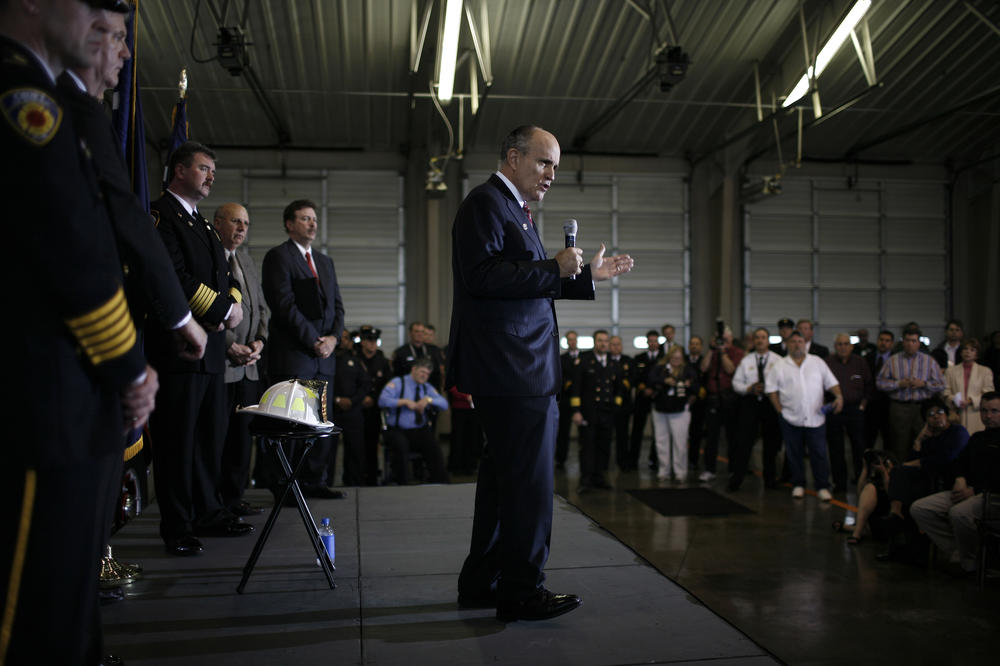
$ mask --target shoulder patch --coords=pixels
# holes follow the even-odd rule
[[[32,144],[38,147],[46,145],[55,135],[59,128],[63,117],[63,111],[55,99],[45,92],[36,88],[16,88],[4,92],[0,98],[0,110],[13,129]]]

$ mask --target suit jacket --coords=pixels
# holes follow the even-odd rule
[[[103,105],[78,87],[66,72],[59,79],[58,84],[64,99],[73,111],[78,133],[86,138],[93,156],[93,165],[113,229],[119,254],[125,268],[125,290],[130,310],[137,325],[142,325],[145,314],[152,316],[163,326],[173,327],[189,313],[188,303],[175,274],[171,260],[150,216],[131,189],[131,180],[118,141]]]
[[[818,356],[825,360],[829,355],[829,349],[822,345],[815,342],[812,342],[809,347],[808,353]]]
[[[980,404],[982,395],[987,392],[995,390],[993,373],[991,369],[978,363],[974,364],[969,378],[968,391],[965,391],[963,363],[959,363],[950,367],[944,372],[945,384],[942,397],[954,406],[952,399],[957,393],[962,393],[963,399],[968,399],[972,404],[968,407],[959,411],[960,422],[966,429],[971,434],[985,429],[980,412]]]
[[[161,372],[196,372],[212,374],[224,374],[226,364],[224,332],[211,330],[223,322],[231,307],[240,303],[242,296],[238,283],[230,274],[223,247],[217,232],[200,213],[191,216],[171,193],[167,192],[151,204],[151,212],[194,317],[205,324],[208,334],[205,356],[197,361],[182,360],[176,356],[175,345],[171,331],[158,323],[151,323],[149,327],[147,352],[153,365]]]
[[[557,261],[548,258],[535,228],[506,185],[494,174],[487,182],[473,189],[460,206],[452,230],[453,306],[449,340],[448,387],[454,385],[464,394],[493,396],[543,396],[556,394],[561,388],[559,337],[554,301],[558,298],[594,299],[595,290],[588,265],[574,280],[560,278]]]
[[[34,55],[18,43],[0,35],[0,90],[5,91],[0,124],[0,143],[3,147],[0,180],[8,221],[4,261],[0,265],[5,285],[4,309],[10,320],[5,376],[18,379],[16,393],[26,398],[5,400],[4,422],[29,424],[27,436],[6,447],[3,464],[17,470],[18,465],[39,467],[91,459],[122,450],[120,392],[142,373],[146,366],[122,290],[121,265],[85,139],[77,134],[71,110],[63,104],[50,78]]]
[[[263,294],[260,277],[254,262],[246,247],[239,247],[234,254],[243,274],[243,281],[241,285],[243,318],[240,324],[234,329],[225,329],[225,346],[227,350],[233,343],[247,345],[256,340],[267,341],[270,312]],[[236,366],[227,358],[225,377],[225,383],[232,383],[245,378],[255,381],[260,379],[259,362],[249,366]]]
[[[267,252],[262,265],[262,285],[265,298],[271,311],[268,346],[268,370],[273,378],[284,377],[315,378],[319,375],[335,377],[337,359],[333,353],[327,358],[316,357],[312,346],[319,337],[331,335],[339,340],[344,324],[344,311],[333,261],[325,253],[310,250],[321,288],[318,301],[306,303],[302,300],[311,281],[315,280],[303,256],[293,241],[289,240]]]

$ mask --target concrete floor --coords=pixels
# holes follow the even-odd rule
[[[574,445],[567,469],[556,474],[557,503],[547,586],[584,596],[584,607],[563,618],[541,623],[498,624],[489,611],[457,611],[454,581],[467,547],[474,485],[349,490],[348,501],[310,501],[317,519],[332,513],[338,532],[338,590],[328,591],[295,509],[285,509],[243,596],[234,590],[252,541],[245,539],[206,540],[209,552],[198,558],[166,557],[157,536],[155,506],[113,539],[118,557],[143,563],[148,573],[128,590],[128,600],[103,608],[108,651],[123,655],[129,664],[301,664],[320,663],[409,664],[606,664],[673,663],[753,664],[780,661],[791,664],[902,663],[993,664],[1000,627],[1000,582],[994,579],[981,594],[970,580],[953,580],[939,567],[921,568],[875,561],[883,545],[869,540],[855,548],[831,530],[831,521],[847,517],[855,497],[838,495],[833,504],[822,504],[812,495],[793,502],[789,489],[767,490],[753,477],[732,497],[755,512],[725,517],[663,517],[624,491],[658,485],[652,470],[609,475],[616,489],[577,496],[578,470]],[[708,485],[723,493],[726,465],[720,462],[720,477]],[[266,494],[250,490],[251,498],[263,503]],[[456,485],[473,478],[455,477]]]

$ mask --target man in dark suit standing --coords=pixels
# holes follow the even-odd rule
[[[294,200],[284,209],[283,218],[288,241],[268,251],[262,265],[263,291],[271,311],[268,364],[269,381],[276,382],[293,378],[323,380],[327,382],[327,415],[334,414],[333,394],[337,360],[334,353],[344,326],[344,311],[333,261],[329,256],[312,248],[318,229],[316,205],[308,200]],[[321,439],[310,452],[299,479],[305,496],[339,500],[345,496],[342,492],[329,489],[334,479],[326,478],[330,459],[336,456],[336,438]]]
[[[816,355],[825,360],[829,355],[829,349],[821,344],[813,342],[813,336],[814,332],[812,320],[807,319],[800,319],[797,323],[797,329],[802,335],[806,342],[806,350],[808,354]]]
[[[595,283],[630,271],[633,260],[626,255],[604,258],[604,245],[582,270],[582,250],[567,247],[548,259],[526,203],[541,200],[553,183],[561,152],[555,136],[537,127],[520,126],[502,141],[500,169],[485,183],[472,190],[459,208],[452,231],[454,288],[447,384],[472,395],[489,443],[479,470],[471,546],[459,579],[459,605],[465,607],[496,607],[498,620],[541,620],[569,612],[581,604],[579,596],[551,593],[542,586],[550,536],[552,515],[554,446],[558,421],[556,396],[561,386],[558,331],[553,298],[594,299]]]
[[[254,529],[224,508],[219,495],[219,474],[226,429],[225,356],[225,328],[235,328],[243,319],[241,287],[231,275],[219,235],[195,206],[210,193],[215,173],[215,153],[206,147],[190,140],[176,149],[168,161],[168,190],[150,206],[152,214],[193,314],[209,332],[204,358],[193,361],[177,357],[173,332],[155,321],[149,323],[147,352],[153,365],[160,371],[160,407],[151,418],[156,490],[161,512],[160,531],[168,553],[185,556],[201,553],[202,545],[196,536],[236,536],[248,534]]]
[[[579,363],[578,334],[574,331],[568,331],[565,336],[568,350],[560,356],[561,373],[563,380],[559,403],[559,419],[555,452],[555,459],[556,469],[563,471],[568,454],[573,411],[570,402],[570,398],[574,368]]]

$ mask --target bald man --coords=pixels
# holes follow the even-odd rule
[[[241,285],[243,317],[241,323],[234,328],[226,330],[226,356],[225,381],[228,411],[228,428],[223,449],[219,489],[224,505],[236,516],[257,515],[263,510],[243,501],[243,492],[248,484],[251,447],[251,441],[248,429],[250,416],[235,413],[236,406],[257,404],[261,392],[259,362],[267,336],[270,312],[262,293],[259,273],[251,256],[243,244],[246,240],[250,223],[247,209],[237,203],[225,203],[215,211],[213,222],[222,242],[231,273]]]

